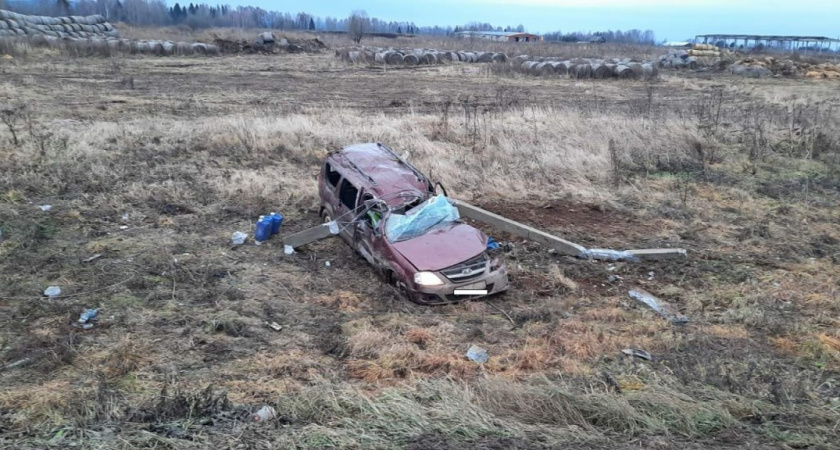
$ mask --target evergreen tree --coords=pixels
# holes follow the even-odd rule
[[[309,30],[310,30],[314,31],[316,28],[314,18],[311,17],[310,19],[309,26]]]

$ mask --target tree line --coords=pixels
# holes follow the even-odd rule
[[[414,35],[418,34],[443,36],[463,31],[494,31],[523,32],[526,28],[522,25],[500,27],[487,23],[472,22],[461,26],[419,26],[409,21],[387,21],[368,16],[364,11],[355,11],[346,17],[317,17],[305,12],[294,13],[268,10],[258,7],[200,3],[176,3],[169,7],[164,0],[0,0],[0,6],[5,2],[5,8],[24,14],[56,16],[67,15],[87,15],[100,14],[111,22],[122,22],[133,25],[148,26],[184,25],[196,29],[216,27],[251,28],[265,28],[283,30],[299,30],[329,32],[347,32],[358,42],[364,35],[374,33]],[[546,41],[579,41],[602,37],[608,42],[637,43],[653,43],[655,39],[652,31],[630,30],[625,32],[617,31],[563,33],[559,31],[543,34]]]

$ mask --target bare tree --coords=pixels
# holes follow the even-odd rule
[[[352,40],[358,45],[370,28],[370,19],[367,13],[361,10],[353,11],[348,19],[348,32]]]

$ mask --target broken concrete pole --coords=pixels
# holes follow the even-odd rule
[[[684,324],[689,321],[687,317],[679,313],[674,307],[646,292],[640,289],[636,289],[629,292],[630,297],[646,305],[659,315],[675,324]]]
[[[287,236],[283,238],[283,245],[288,246],[294,249],[301,246],[339,234],[339,226],[337,222],[331,221],[303,231]]]
[[[650,260],[654,261],[663,260],[681,260],[687,258],[687,253],[685,249],[644,249],[640,250],[627,250],[626,253],[630,254],[641,260]]]
[[[661,260],[686,259],[686,253],[685,249],[649,249],[620,251],[605,249],[588,249],[582,246],[565,240],[466,203],[459,200],[451,199],[454,204],[458,209],[461,216],[485,223],[496,228],[539,243],[547,246],[562,254],[573,256],[583,259],[636,262],[650,260],[654,261]]]
[[[571,256],[580,257],[586,253],[586,248],[546,233],[523,224],[510,220],[498,215],[458,200],[453,200],[453,202],[458,209],[461,216],[485,223],[498,229],[542,244],[554,249],[560,253]]]

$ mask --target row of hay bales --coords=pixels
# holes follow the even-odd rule
[[[780,60],[773,57],[767,56],[765,57],[750,57],[739,60],[729,67],[730,73],[758,78],[771,76],[794,77],[802,77],[814,79],[840,79],[840,64],[826,62],[818,64],[812,64],[800,61],[786,60]]]
[[[565,60],[554,58],[534,58],[522,55],[512,59],[513,68],[523,73],[536,76],[547,77],[561,77],[565,76],[578,79],[603,79],[610,78],[633,79],[644,79],[648,80],[658,78],[659,74],[659,68],[651,62],[642,62],[629,59],[618,60],[614,59],[579,59]]]
[[[118,38],[58,38],[48,35],[37,35],[10,39],[22,41],[34,46],[69,49],[81,54],[108,54],[123,53],[146,54],[163,56],[174,55],[188,55],[197,54],[212,55],[220,53],[219,47],[213,44],[146,40],[133,40]]]
[[[96,38],[119,38],[119,31],[101,15],[57,17],[36,16],[20,14],[0,9],[0,38],[9,37],[17,37],[41,35],[57,38],[75,38],[79,39]]]
[[[356,47],[337,50],[335,56],[347,62],[356,64],[361,63],[370,63],[390,65],[431,65],[449,62],[487,63],[500,63],[505,62],[509,59],[504,53],[486,52],[459,51],[426,49],[401,49],[370,47]]]

